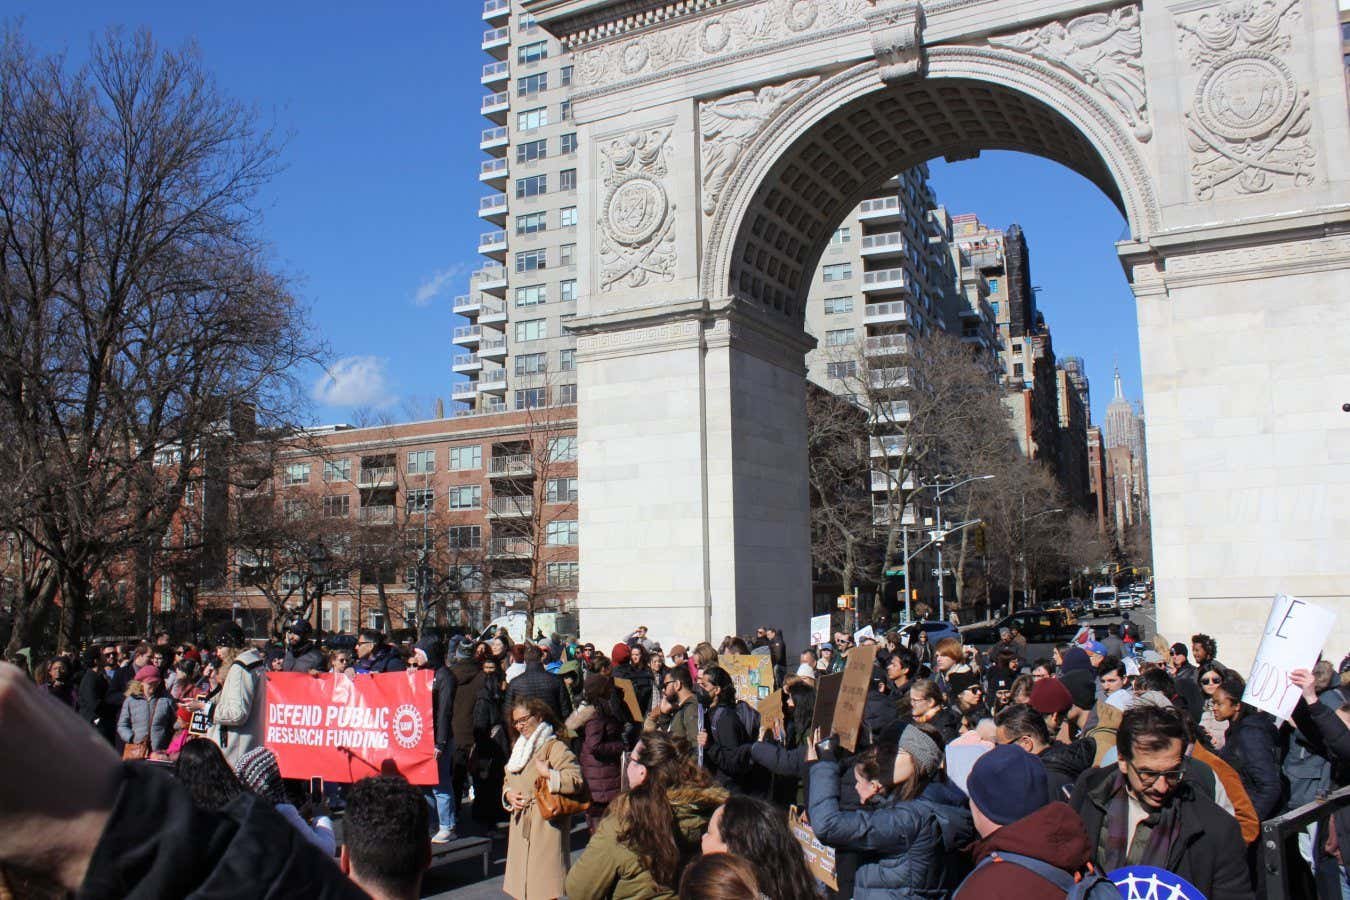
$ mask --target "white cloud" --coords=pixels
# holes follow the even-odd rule
[[[468,263],[459,262],[437,272],[423,282],[416,290],[413,297],[413,302],[418,306],[427,306],[434,300],[453,288],[455,282],[468,273],[470,267]]]
[[[313,387],[312,394],[317,401],[325,405],[354,407],[359,406],[383,407],[394,403],[396,398],[390,390],[385,369],[386,361],[374,356],[350,356],[337,361],[319,377]]]

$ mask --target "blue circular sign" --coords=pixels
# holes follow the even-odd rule
[[[1193,885],[1179,875],[1153,866],[1137,865],[1118,869],[1108,873],[1107,877],[1118,887],[1124,900],[1206,900],[1205,895]]]

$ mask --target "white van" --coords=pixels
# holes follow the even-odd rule
[[[1092,608],[1094,612],[1113,612],[1118,608],[1119,598],[1117,589],[1112,585],[1095,586],[1092,592]]]

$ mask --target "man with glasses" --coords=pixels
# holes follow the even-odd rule
[[[661,685],[662,699],[648,716],[644,724],[644,730],[660,730],[689,742],[691,747],[698,739],[698,702],[693,690],[692,678],[686,665],[666,671]]]
[[[385,673],[406,670],[406,664],[393,647],[386,644],[383,633],[375,629],[364,628],[359,631],[355,648],[357,657],[355,672],[359,674]]]
[[[1106,873],[1128,865],[1150,865],[1171,871],[1191,882],[1208,900],[1230,900],[1254,897],[1245,862],[1245,847],[1236,819],[1186,778],[1186,758],[1191,739],[1190,725],[1181,713],[1170,707],[1142,704],[1125,711],[1117,733],[1118,765],[1089,770],[1078,779],[1070,803],[1083,819],[1093,850],[1093,862]]]

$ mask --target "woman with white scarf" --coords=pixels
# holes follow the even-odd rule
[[[504,891],[517,900],[551,900],[562,896],[570,853],[571,815],[549,821],[544,819],[535,802],[535,783],[540,777],[547,780],[549,790],[554,794],[573,795],[580,791],[583,781],[578,761],[565,742],[557,737],[558,724],[550,707],[538,698],[516,699],[509,712],[509,721],[518,736],[506,765],[502,805],[510,815]]]

